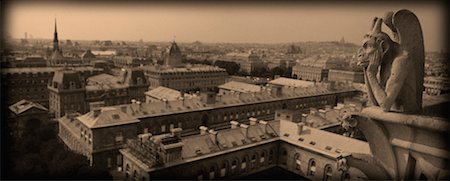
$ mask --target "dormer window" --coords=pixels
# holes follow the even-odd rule
[[[137,84],[143,84],[143,81],[141,77],[137,77]]]
[[[70,81],[69,84],[69,89],[76,89],[76,85],[74,81]]]

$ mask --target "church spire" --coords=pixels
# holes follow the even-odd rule
[[[55,17],[55,27],[54,32],[53,47],[53,51],[59,51],[59,43],[57,29],[57,22]]]

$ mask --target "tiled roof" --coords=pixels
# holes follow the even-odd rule
[[[280,123],[280,139],[296,145],[316,151],[320,153],[334,157],[338,157],[339,155],[352,153],[356,153],[371,154],[371,152],[368,143],[366,142],[351,138],[340,135],[326,131],[309,127],[307,126],[303,126],[302,134],[298,135],[298,128],[297,123],[282,120]]]
[[[145,92],[146,95],[162,100],[163,99],[170,100],[168,101],[177,100],[180,96],[181,98],[181,94],[179,91],[165,87],[161,86],[160,86],[156,88]]]
[[[256,85],[240,82],[235,81],[231,81],[224,84],[218,86],[218,88],[225,89],[238,92],[259,92],[261,91],[261,87]]]
[[[127,124],[136,123],[140,122],[139,120],[127,114],[126,114],[120,110],[113,108],[102,108],[99,111],[98,115],[96,115],[96,111],[91,111],[81,116],[77,117],[77,119],[87,127],[92,129],[93,128],[97,128],[113,126]]]
[[[269,81],[269,84],[273,84],[285,86],[294,87],[305,87],[314,86],[314,82],[301,80],[294,79],[282,77]]]
[[[98,75],[92,76],[87,79],[87,83],[86,88],[88,91],[91,90],[99,90],[125,88],[126,86],[124,83],[124,78],[120,76],[116,76],[104,73]]]

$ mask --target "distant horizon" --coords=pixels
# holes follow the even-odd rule
[[[316,3],[296,3],[262,4],[248,3],[244,4],[234,3],[200,3],[196,5],[181,2],[177,3],[159,3],[143,2],[139,4],[135,3],[112,3],[58,2],[47,1],[43,2],[27,1],[29,2],[20,1],[8,3],[6,15],[7,34],[16,39],[23,39],[25,32],[34,39],[53,39],[54,19],[57,18],[59,40],[100,41],[126,41],[137,42],[141,39],[145,42],[170,42],[174,40],[181,43],[188,43],[198,41],[205,43],[266,44],[282,44],[306,42],[339,42],[342,37],[348,42],[359,46],[364,34],[368,32],[373,16],[381,17],[389,10],[397,10],[403,8],[407,8],[416,13],[422,25],[425,47],[425,51],[437,51],[446,50],[444,22],[446,12],[440,4],[434,1],[429,3],[389,3],[384,1],[383,3],[354,4],[344,1],[342,5],[331,5]],[[383,30],[388,30],[385,26]]]

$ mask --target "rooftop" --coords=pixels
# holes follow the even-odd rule
[[[261,92],[253,93],[241,93],[237,95],[217,95],[215,103],[211,104],[206,104],[204,100],[201,100],[201,96],[186,98],[182,100],[176,100],[164,102],[156,102],[136,104],[130,104],[114,106],[112,107],[120,107],[125,110],[129,114],[138,118],[153,117],[178,113],[197,111],[208,110],[226,107],[230,107],[249,104],[275,101],[295,98],[317,96],[337,93],[355,91],[352,87],[343,87],[336,90],[330,90],[324,85],[319,84],[313,87],[309,87],[301,89],[284,90],[281,95],[275,95],[270,93],[270,88],[262,90]]]
[[[181,156],[181,160],[164,163],[164,167],[177,165],[227,153],[246,148],[276,141],[283,141],[291,144],[329,157],[336,158],[354,153],[360,153],[371,154],[368,143],[340,135],[317,129],[306,126],[303,126],[300,135],[298,123],[282,120],[278,120],[269,122],[261,121],[257,121],[253,124],[248,125],[244,125],[237,123],[236,127],[224,130],[214,131],[205,129],[205,133],[198,135],[183,137],[179,141],[182,146]],[[137,160],[145,160],[149,158],[144,154],[136,154],[136,151],[141,150],[142,144],[134,144],[120,151],[126,155],[134,157]],[[149,165],[142,162],[149,171],[160,168],[155,165]],[[147,142],[144,138],[141,142]],[[163,134],[166,136],[170,136],[170,134]]]
[[[48,109],[41,105],[37,103],[35,103],[24,99],[10,106],[9,109],[17,115],[18,115],[27,111],[28,110],[33,109],[31,108],[36,108],[44,111],[48,111]]]
[[[297,87],[305,87],[314,86],[315,84],[315,83],[311,81],[307,81],[294,79],[282,77],[269,81],[269,84],[282,85],[282,86]]]
[[[46,72],[49,73],[64,69],[64,67],[25,67],[23,68],[2,68],[2,74],[11,73],[42,73]],[[83,67],[70,67],[70,69],[78,71],[93,71],[97,70],[98,71],[102,70],[101,68],[97,68],[85,66],[81,66]]]
[[[182,67],[174,67],[154,66],[145,66],[144,65],[143,70],[151,72],[164,73],[176,73],[195,72],[224,72],[225,74],[226,70],[225,69],[214,66],[202,65],[189,65]]]
[[[163,99],[173,101],[171,100],[176,100],[182,96],[180,92],[176,90],[161,86],[158,87],[153,89],[146,92],[145,91],[145,95],[153,97],[158,99],[163,100]]]
[[[81,116],[77,117],[78,120],[87,127],[91,129],[96,128],[98,128],[114,126],[126,124],[136,123],[141,122],[137,119],[132,117],[127,114],[126,114],[120,110],[113,108],[102,108],[98,110],[91,111]]]
[[[223,89],[225,89],[238,92],[259,92],[261,91],[261,87],[253,84],[251,84],[240,82],[235,81],[231,81],[224,84],[218,86],[218,88]]]
[[[124,84],[124,77],[120,76],[116,76],[104,73],[101,74],[89,77],[87,80],[86,90],[90,91],[95,90],[101,90],[118,89],[127,87],[128,86]]]

